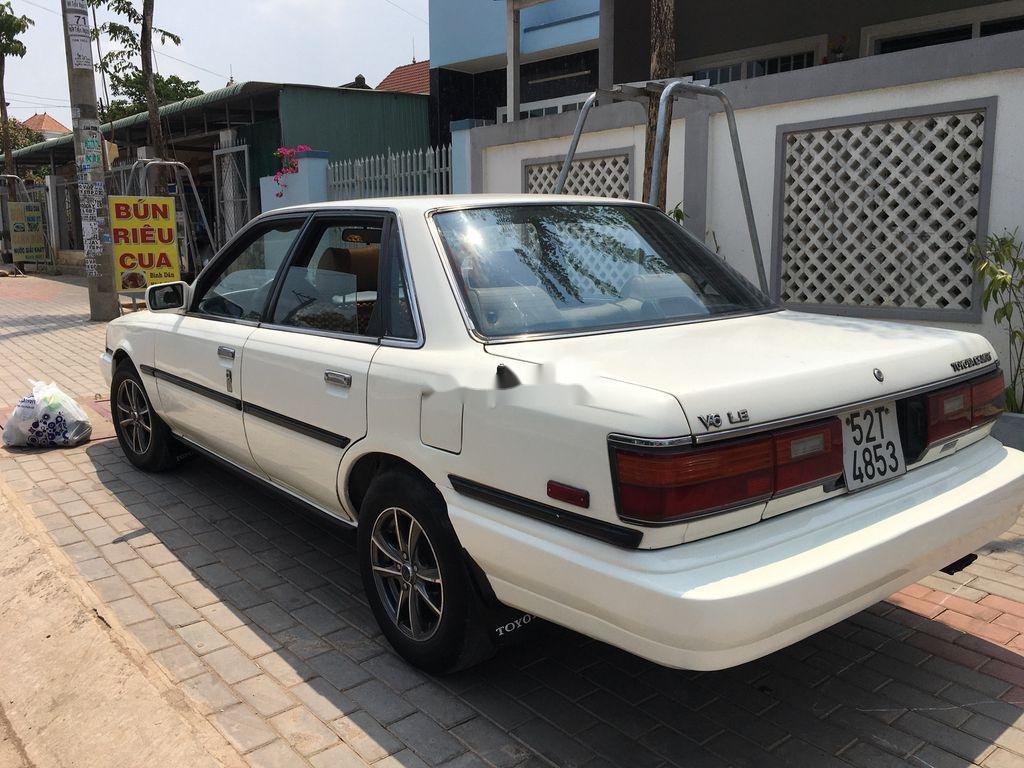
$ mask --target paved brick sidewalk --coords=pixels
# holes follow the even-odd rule
[[[937,575],[812,638],[767,658],[724,673],[670,671],[565,630],[548,626],[480,668],[445,678],[429,678],[401,662],[380,638],[360,591],[351,534],[314,521],[205,461],[196,459],[173,474],[146,475],[126,464],[114,440],[101,440],[75,450],[36,453],[0,452],[0,480],[32,510],[109,610],[253,766],[543,766],[835,766],[944,768],[977,765],[993,768],[1024,765],[1024,525],[987,547],[978,562],[956,577]],[[50,377],[81,397],[102,391],[94,361],[103,344],[103,326],[85,323],[84,288],[32,277],[22,281],[0,280],[0,403],[11,404],[27,377]]]

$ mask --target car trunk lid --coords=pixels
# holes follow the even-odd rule
[[[979,335],[936,328],[787,311],[654,328],[487,345],[495,355],[541,365],[570,366],[607,378],[668,392],[679,401],[694,436],[788,420],[904,392],[984,368],[995,357],[988,342]]]

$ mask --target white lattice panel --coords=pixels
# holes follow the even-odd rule
[[[963,312],[973,308],[974,287],[969,245],[977,229],[981,180],[985,109],[974,111],[896,119],[889,121],[786,133],[784,141],[780,299],[785,303]]]
[[[631,191],[631,179],[630,158],[628,154],[613,154],[605,156],[579,159],[573,161],[565,186],[565,193],[569,194],[629,199]],[[525,193],[552,194],[563,164],[559,161],[530,164],[526,165]]]

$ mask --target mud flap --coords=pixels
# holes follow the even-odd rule
[[[545,623],[542,619],[506,605],[498,600],[491,587],[484,572],[468,553],[463,550],[466,563],[479,599],[479,605],[481,612],[480,619],[483,626],[487,628],[490,640],[497,649],[528,639]]]

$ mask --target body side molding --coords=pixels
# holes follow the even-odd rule
[[[454,475],[447,476],[454,490],[461,494],[525,516],[563,528],[614,545],[627,548],[638,548],[643,536],[642,532],[631,528],[597,520],[488,486]]]

